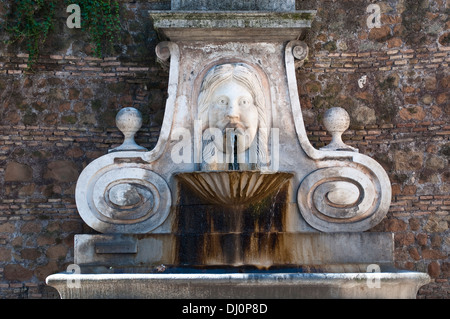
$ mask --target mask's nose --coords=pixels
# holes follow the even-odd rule
[[[229,120],[231,120],[235,121],[239,119],[239,106],[237,101],[233,101],[230,105],[227,111],[227,113],[226,115]]]

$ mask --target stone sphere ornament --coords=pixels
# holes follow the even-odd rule
[[[141,113],[136,109],[131,107],[127,107],[120,110],[116,116],[116,125],[121,132],[122,132],[124,136],[124,140],[122,144],[118,147],[110,150],[109,152],[124,151],[147,151],[147,149],[143,147],[138,145],[135,141],[134,137],[137,131],[141,128],[142,124],[142,117]]]
[[[349,127],[350,123],[350,119],[349,115],[346,110],[340,107],[334,107],[329,109],[325,112],[323,121],[324,125],[328,132],[332,135],[332,139],[330,143],[326,146],[321,148],[321,150],[331,150],[354,151],[358,150],[346,144],[342,141],[342,135]]]

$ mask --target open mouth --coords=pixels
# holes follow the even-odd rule
[[[245,131],[245,127],[239,123],[228,123],[225,127],[223,131],[223,133],[228,134],[232,133],[240,135],[243,135]]]

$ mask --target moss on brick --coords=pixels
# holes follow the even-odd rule
[[[31,111],[32,110],[27,110],[24,116],[23,117],[22,121],[24,125],[36,125],[37,123],[38,118],[37,114]]]
[[[95,100],[91,102],[91,106],[94,111],[99,111],[101,109],[102,105],[102,101],[98,99]]]
[[[66,115],[61,117],[61,122],[64,124],[75,124],[77,122],[77,118],[76,115]]]

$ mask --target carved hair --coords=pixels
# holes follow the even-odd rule
[[[202,125],[202,132],[209,127],[208,110],[212,103],[212,95],[216,88],[227,81],[234,80],[247,89],[251,94],[258,113],[257,134],[257,167],[265,166],[267,164],[268,144],[268,134],[265,97],[261,83],[255,71],[247,65],[242,63],[230,63],[216,66],[209,70],[202,83],[198,100],[198,117],[201,121]],[[215,147],[211,142],[212,136],[206,132],[203,137],[203,161],[210,159],[214,155]]]

